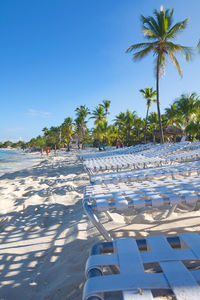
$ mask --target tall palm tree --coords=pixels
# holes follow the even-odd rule
[[[72,140],[73,130],[73,124],[72,119],[71,117],[67,117],[61,125],[62,137],[62,139],[67,146],[67,149],[69,152],[70,148],[70,144]]]
[[[149,115],[148,119],[150,126],[150,133],[151,133],[153,137],[153,141],[155,144],[155,130],[159,129],[158,128],[158,114],[154,112],[151,112]]]
[[[87,125],[86,118],[88,115],[90,113],[88,108],[84,105],[80,105],[80,106],[75,109],[75,110],[77,117],[75,120],[76,130],[76,131],[78,135],[78,149],[80,149],[80,143],[84,133],[84,130],[87,128],[86,123]],[[83,147],[83,144],[82,145]]]
[[[116,116],[114,120],[114,124],[117,128],[118,129],[117,134],[118,132],[117,137],[117,143],[119,139],[123,139],[122,140],[124,144],[123,134],[124,136],[123,131],[123,130],[125,119],[125,113],[121,112],[120,111],[119,115]]]
[[[106,117],[108,114],[108,110],[110,106],[111,101],[109,100],[105,100],[107,99],[103,100],[103,108],[104,106]]]
[[[153,102],[157,102],[156,101],[154,97],[156,96],[156,92],[157,91],[153,90],[153,87],[151,88],[146,87],[145,89],[140,89],[140,91],[145,99],[146,99],[147,110],[146,115],[145,123],[144,138],[144,142],[146,145],[146,133],[147,125],[148,113],[151,106],[152,101]]]
[[[125,113],[121,112],[120,111],[119,115],[116,116],[114,120],[115,123],[113,124],[120,130],[121,130],[123,126],[125,117]]]
[[[134,52],[133,59],[137,61],[141,59],[153,51],[153,54],[156,58],[156,81],[157,103],[157,107],[159,123],[160,138],[160,142],[164,144],[163,132],[162,127],[160,110],[159,93],[159,77],[163,74],[166,64],[167,56],[169,56],[170,60],[174,63],[181,77],[182,75],[182,71],[180,66],[175,55],[178,52],[183,53],[187,61],[191,58],[191,49],[187,47],[172,42],[179,32],[186,28],[188,22],[188,18],[172,26],[172,18],[174,10],[165,9],[165,11],[162,5],[160,11],[154,10],[154,17],[151,16],[147,17],[141,16],[142,20],[142,28],[144,36],[149,42],[140,43],[132,45],[125,52]]]
[[[134,128],[136,133],[137,141],[138,142],[140,142],[140,133],[143,132],[144,126],[144,119],[143,121],[140,117],[136,116],[135,115],[134,122]]]
[[[47,136],[49,132],[48,128],[46,127],[45,127],[41,130],[44,132],[44,136]]]
[[[92,116],[89,118],[94,119],[94,123],[96,127],[93,132],[94,132],[99,144],[99,149],[101,148],[100,146],[101,142],[103,139],[104,134],[107,128],[107,125],[106,114],[104,110],[104,106],[101,104],[97,105],[99,106],[94,107],[96,108],[92,111]]]
[[[99,104],[99,105],[95,107],[95,108],[92,112],[92,116],[89,118],[94,119],[95,119],[94,124],[97,126],[102,122],[106,120],[106,113],[105,113],[103,105]]]
[[[130,145],[130,141],[131,131],[133,128],[134,122],[134,118],[135,120],[136,115],[135,111],[131,112],[132,111],[127,110],[125,114],[124,123],[124,127],[126,134],[126,143],[128,147]]]

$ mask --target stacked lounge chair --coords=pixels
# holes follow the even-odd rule
[[[200,147],[196,148],[198,149],[191,150],[185,143],[175,148],[171,146],[167,145],[163,145],[153,146],[148,150],[139,152],[136,154],[127,154],[107,157],[101,158],[89,159],[84,161],[83,164],[85,168],[88,172],[90,174],[101,172],[107,170],[113,170],[126,169],[130,168],[132,169],[148,167],[153,166],[158,166],[167,164],[171,164],[177,162],[181,162],[194,160],[200,158]]]
[[[190,209],[200,209],[200,189],[199,166],[200,149],[199,143],[189,144],[184,142],[171,148],[172,145],[159,145],[155,156],[156,146],[134,154],[135,159],[139,161],[137,165],[132,163],[131,167],[146,167],[157,164],[156,159],[166,166],[134,170],[127,170],[97,174],[91,176],[91,185],[86,187],[84,193],[83,206],[90,220],[107,241],[94,246],[86,266],[86,274],[87,280],[83,294],[83,300],[104,300],[108,299],[117,300],[151,300],[155,297],[171,294],[172,299],[184,300],[200,299],[200,235],[195,233],[180,234],[179,236],[166,238],[162,236],[150,237],[140,240],[129,238],[114,240],[101,222],[99,215],[105,213],[110,222],[112,218],[112,212],[116,211],[122,215],[128,211],[132,215],[141,210],[169,208],[168,217],[179,204]],[[121,166],[127,168],[127,164],[123,160],[124,156],[128,159],[129,154],[122,156],[119,153],[116,165],[116,156],[109,156],[112,163],[108,164],[109,157],[103,159],[105,167],[97,169],[101,171],[106,169],[110,170],[121,167],[118,161],[122,160]],[[181,174],[187,177],[177,176]],[[101,157],[95,160],[100,161]],[[192,161],[186,163],[183,161]]]
[[[123,181],[121,182],[132,181],[150,180],[156,178],[166,178],[171,177],[173,178],[180,175],[185,176],[195,175],[199,175],[200,173],[200,160],[197,160],[199,161],[195,161],[186,163],[180,163],[173,165],[168,165],[160,167],[155,167],[140,169],[128,170],[124,170],[116,172],[106,172],[93,175],[91,175],[90,179],[90,183],[93,184],[110,183]]]
[[[124,211],[132,209],[132,214],[134,215],[138,209],[145,208],[162,208],[167,205],[169,209],[168,217],[173,212],[177,205],[182,204],[194,205],[197,208],[200,197],[200,180],[199,175],[195,177],[188,177],[177,179],[154,180],[150,181],[118,183],[87,186],[85,189],[83,203],[84,208],[89,218],[106,240],[110,241],[112,239],[110,235],[99,221],[98,214],[103,212],[116,211],[122,213]]]
[[[127,300],[151,300],[160,295],[164,300],[163,296],[169,295],[172,297],[166,299],[189,300],[200,300],[200,289],[199,285],[200,279],[200,270],[196,267],[200,265],[200,238],[199,234],[191,233],[187,234],[182,234],[177,237],[166,238],[162,236],[147,237],[145,240],[136,240],[131,238],[125,239],[121,239],[108,243],[101,243],[93,247],[91,254],[86,267],[86,276],[88,279],[85,286],[83,294],[83,300],[98,300],[111,299],[116,300],[120,299]]]
[[[148,149],[154,144],[150,143],[149,144],[139,145],[128,147],[123,148],[115,149],[111,151],[104,151],[100,152],[88,153],[82,154],[82,153],[78,155],[79,159],[84,160],[82,161],[89,159],[93,159],[105,157],[111,156],[124,154],[128,154],[137,152],[142,151],[146,149]]]

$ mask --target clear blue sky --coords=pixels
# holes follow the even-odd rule
[[[176,40],[184,45],[195,47],[200,37],[200,21],[199,17],[200,5],[200,0],[139,0],[16,0],[1,0],[0,5],[0,97],[1,104],[0,115],[0,141],[10,140],[15,141],[21,138],[26,141],[41,134],[44,127],[59,126],[67,116],[75,117],[74,110],[77,106],[86,104],[91,110],[104,99],[111,99],[111,104],[109,120],[113,120],[116,114],[127,109],[134,110],[143,118],[146,110],[145,102],[139,92],[140,88],[155,86],[155,79],[153,69],[154,60],[151,55],[140,62],[134,64],[130,54],[126,54],[125,49],[130,45],[144,40],[141,30],[140,15],[152,15],[154,8],[159,9],[161,4],[166,8],[174,8],[174,23],[190,17],[189,26]],[[180,62],[183,72],[183,79],[180,78],[174,66],[169,63],[160,85],[161,109],[162,113],[172,101],[183,93],[195,92],[200,95],[200,55],[196,55],[191,63],[187,63],[180,57]],[[155,110],[157,106],[153,105],[151,111]]]

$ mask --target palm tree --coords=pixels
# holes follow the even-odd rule
[[[150,133],[151,133],[153,137],[153,141],[155,144],[155,130],[157,129],[158,125],[158,114],[154,112],[152,112],[151,114],[150,112],[148,119],[150,126]]]
[[[119,115],[116,116],[114,120],[114,124],[117,128],[118,130],[117,139],[116,143],[117,143],[119,139],[123,139],[122,140],[124,144],[123,134],[123,130],[125,119],[125,113],[121,112],[120,111]]]
[[[78,133],[78,149],[80,149],[80,143],[84,133],[84,130],[87,128],[86,123],[86,118],[90,112],[89,113],[89,109],[84,105],[81,105],[75,109],[77,117],[75,120],[77,135]],[[82,142],[82,146],[83,148],[83,144]]]
[[[183,121],[183,123],[186,127],[188,125],[189,121],[196,119],[197,116],[199,112],[200,104],[199,98],[196,93],[193,93],[189,95],[185,95],[183,94],[177,101],[176,99],[175,104],[177,107],[178,112],[180,113]]]
[[[155,55],[156,59],[156,82],[157,104],[158,118],[159,122],[160,140],[161,143],[164,143],[163,132],[162,127],[160,110],[159,93],[159,77],[163,74],[166,64],[167,56],[169,56],[170,60],[174,63],[181,77],[182,75],[182,71],[175,55],[178,52],[183,53],[187,61],[191,58],[191,49],[187,47],[172,42],[177,35],[180,31],[186,28],[188,22],[188,18],[183,21],[179,22],[172,26],[172,18],[174,10],[165,9],[165,11],[162,5],[159,11],[154,9],[155,18],[150,16],[148,17],[141,16],[142,20],[142,28],[144,36],[149,42],[140,43],[132,45],[125,52],[134,52],[133,59],[137,61],[141,59],[151,52]]]
[[[100,104],[92,111],[92,116],[89,118],[94,119],[95,119],[94,124],[97,126],[102,122],[106,120],[106,113],[104,111],[104,106]]]
[[[73,118],[69,117],[68,118],[67,117],[61,125],[62,137],[62,138],[64,142],[67,146],[67,149],[69,152],[70,148],[70,144],[72,140],[73,128],[73,124],[72,119]]]
[[[44,136],[47,136],[49,132],[48,128],[46,127],[45,127],[41,130],[44,132]]]
[[[108,114],[108,110],[110,106],[111,101],[109,100],[103,100],[103,108],[104,106],[106,117]]]
[[[137,141],[138,142],[140,142],[140,133],[143,132],[144,126],[144,119],[143,121],[140,117],[136,116],[135,115],[134,122],[134,128],[136,133]],[[145,124],[146,126],[146,123]]]
[[[182,124],[183,120],[181,116],[180,112],[177,108],[177,105],[174,103],[170,105],[170,107],[165,109],[165,114],[167,122],[166,126],[167,125],[177,125],[175,126],[181,127],[181,122]]]
[[[155,102],[157,101],[153,98],[156,96],[156,92],[157,91],[153,90],[153,87],[151,88],[146,87],[145,89],[140,89],[140,91],[145,99],[146,99],[147,110],[146,115],[145,123],[144,140],[145,145],[146,143],[146,133],[147,125],[148,113],[151,106],[151,102]]]
[[[199,115],[195,121],[193,120],[189,122],[185,129],[185,132],[190,135],[190,137],[193,141],[197,139],[196,138],[197,135],[200,136],[200,117]]]
[[[122,129],[124,123],[125,117],[125,113],[121,112],[120,111],[119,115],[116,116],[114,120],[115,121],[114,125],[120,130]]]
[[[96,126],[95,130],[92,132],[94,132],[99,144],[99,150],[100,148],[101,140],[105,139],[104,138],[104,134],[107,128],[107,125],[106,114],[104,110],[104,106],[101,104],[99,104],[92,112],[92,116],[89,118],[94,119],[94,123]]]
[[[134,121],[134,120],[136,116],[135,111],[131,112],[132,111],[127,110],[125,114],[124,121],[124,127],[126,134],[126,143],[128,147],[130,144],[130,140],[131,130],[133,129]]]

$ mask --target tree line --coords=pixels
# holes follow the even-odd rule
[[[43,128],[43,135],[33,138],[27,143],[21,141],[14,143],[8,141],[4,143],[0,143],[0,147],[11,147],[32,148],[30,147],[41,148],[52,147],[57,149],[62,148],[70,149],[71,146],[75,141],[78,148],[84,148],[87,146],[93,146],[101,148],[108,146],[115,146],[120,142],[126,146],[155,141],[160,142],[160,136],[155,133],[159,131],[158,113],[154,112],[149,112],[152,103],[156,101],[156,91],[147,87],[140,90],[146,104],[146,114],[145,118],[139,117],[135,111],[127,110],[116,115],[110,125],[107,118],[109,116],[111,100],[104,100],[91,111],[86,105],[79,105],[75,110],[75,118],[67,117],[60,126],[53,126],[49,128]],[[200,101],[199,96],[195,93],[183,94],[170,105],[161,116],[162,127],[166,127],[170,125],[176,126],[181,129],[188,138],[193,141],[200,137]],[[94,119],[94,126],[90,130],[88,127],[88,120]],[[164,136],[164,140],[174,140],[174,134]]]

